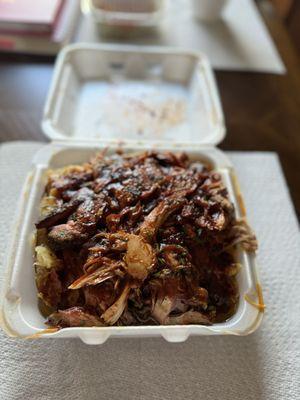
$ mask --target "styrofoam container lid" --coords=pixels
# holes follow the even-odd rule
[[[203,54],[161,47],[87,44],[82,43],[68,46],[62,50],[57,60],[51,85],[45,105],[42,126],[44,132],[51,140],[67,141],[138,142],[178,145],[216,145],[224,138],[225,132],[224,120],[217,89],[210,64]]]

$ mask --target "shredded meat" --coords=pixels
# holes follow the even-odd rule
[[[256,250],[257,244],[255,236],[244,220],[236,220],[233,206],[219,174],[200,163],[191,162],[185,154],[162,153],[153,151],[128,155],[119,153],[110,156],[104,151],[95,156],[89,163],[49,172],[48,179],[41,205],[41,218],[37,225],[37,241],[35,267],[39,301],[43,315],[48,314],[47,324],[55,327],[160,324],[166,325],[183,324],[203,324],[207,325],[226,320],[232,316],[237,306],[239,295],[236,282],[239,265],[234,258],[237,246],[249,252]]]
[[[65,310],[60,310],[52,314],[48,319],[48,324],[60,327],[85,327],[100,326],[104,326],[100,319],[97,315],[93,315],[86,311],[81,307],[72,307]]]

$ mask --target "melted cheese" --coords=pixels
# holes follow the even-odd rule
[[[245,205],[241,192],[239,183],[236,176],[233,172],[231,172],[231,176],[234,189],[237,198],[237,202],[239,206],[241,215],[242,217],[246,217],[246,209]]]
[[[54,333],[60,330],[61,329],[56,327],[54,328],[48,328],[41,331],[37,333],[26,337],[26,339],[36,339],[43,335],[44,334],[49,334]]]
[[[260,312],[264,312],[264,311],[266,307],[264,303],[262,291],[261,285],[257,283],[256,286],[256,294],[258,299],[258,303],[254,300],[247,294],[246,293],[244,297],[247,302],[253,306],[259,309]]]

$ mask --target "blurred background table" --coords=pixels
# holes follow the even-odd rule
[[[220,146],[223,150],[256,151],[274,151],[278,153],[287,179],[298,216],[300,216],[300,106],[300,71],[298,54],[292,43],[285,27],[268,2],[260,2],[260,10],[282,57],[287,69],[287,75],[264,74],[266,73],[216,71],[216,75],[222,100],[227,126],[227,136]],[[40,122],[44,103],[53,71],[54,58],[7,54],[0,54],[0,142],[15,140],[28,140],[47,141],[40,128]]]

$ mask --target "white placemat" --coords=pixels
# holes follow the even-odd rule
[[[160,33],[157,37],[130,39],[130,43],[172,46],[204,52],[209,58],[214,68],[229,70],[241,70],[277,73],[281,74],[285,73],[285,67],[279,55],[271,37],[253,0],[230,0],[221,20],[214,22],[198,22],[192,15],[191,0],[169,0],[165,20]],[[100,42],[106,42],[110,41],[101,36],[93,20],[89,15],[82,19],[75,41]]]
[[[300,396],[300,309],[300,252],[299,229],[279,163],[276,155],[272,153],[229,153],[239,175],[249,214],[249,218],[257,233],[260,245],[258,256],[267,311],[261,327],[257,332],[247,337],[195,337],[182,344],[170,344],[161,339],[120,339],[110,340],[103,345],[95,347],[86,345],[78,340],[56,340],[24,341],[7,338],[0,332],[0,400],[32,399],[45,400],[85,399],[92,400],[183,400],[201,399],[210,400],[298,400]],[[42,144],[19,142],[3,145],[0,149],[0,217],[1,221],[0,230],[1,261],[2,261],[9,237],[9,228],[16,205],[20,186],[29,167],[32,156]]]

